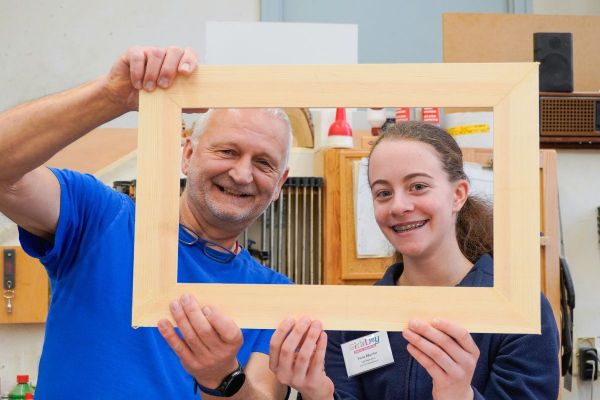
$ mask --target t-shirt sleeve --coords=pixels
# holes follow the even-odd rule
[[[19,227],[19,239],[24,250],[31,256],[39,259],[46,268],[51,279],[56,280],[69,273],[78,260],[85,256],[95,244],[97,238],[108,228],[125,204],[125,198],[92,176],[73,171],[50,168],[60,183],[60,209],[59,218],[55,234],[51,241],[38,237]]]
[[[257,352],[269,355],[270,351],[270,342],[271,338],[275,331],[271,329],[264,329],[260,331],[258,337],[252,350],[252,352]]]
[[[491,369],[490,378],[483,394],[476,393],[476,399],[491,399],[502,398],[525,399],[556,399],[559,391],[559,339],[557,326],[549,303],[545,296],[541,294],[541,335],[506,335],[495,358]]]

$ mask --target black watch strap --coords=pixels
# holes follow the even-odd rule
[[[238,360],[238,368],[224,378],[220,385],[214,389],[203,386],[194,378],[194,394],[198,393],[198,388],[201,392],[217,397],[230,397],[236,394],[242,387],[245,381],[245,373],[241,365]]]

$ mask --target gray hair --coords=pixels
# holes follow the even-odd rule
[[[265,112],[284,123],[288,132],[289,137],[284,160],[284,166],[287,167],[293,141],[293,136],[291,123],[287,114],[282,108],[262,108],[258,109]],[[212,116],[217,109],[209,109],[207,112],[200,115],[193,125],[191,139],[193,145],[195,146],[199,138],[204,132]],[[237,111],[238,109],[229,109]]]

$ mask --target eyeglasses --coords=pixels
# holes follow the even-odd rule
[[[206,256],[212,260],[224,264],[231,262],[236,257],[236,253],[217,243],[200,238],[194,231],[182,224],[179,224],[184,233],[183,238],[181,232],[179,236],[179,242],[187,246],[193,246],[197,244]]]

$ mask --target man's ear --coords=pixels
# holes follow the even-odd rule
[[[289,174],[289,166],[285,171],[277,184],[277,188],[274,192],[271,201],[274,201],[278,199],[283,185],[287,179]]]
[[[193,153],[193,149],[194,145],[190,138],[191,137],[186,137],[181,160],[181,170],[183,174],[187,176],[187,174],[189,167],[190,160]]]
[[[462,179],[454,183],[453,201],[453,205],[452,210],[457,213],[461,210],[465,203],[469,195],[470,189],[470,185],[468,181],[464,179]]]

